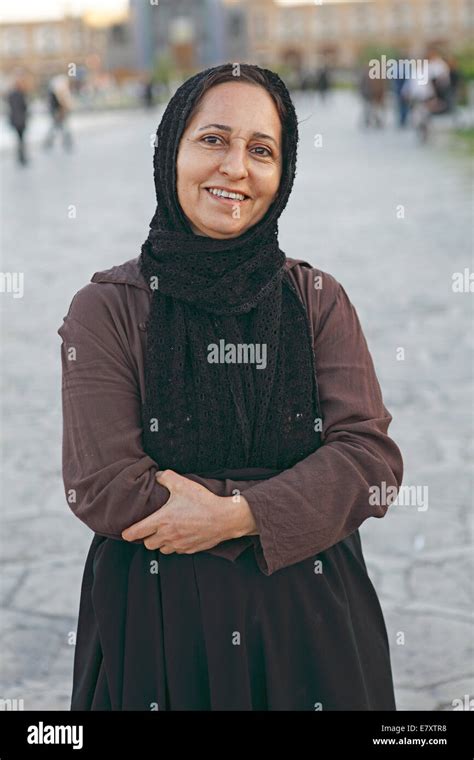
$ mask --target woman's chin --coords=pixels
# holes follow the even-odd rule
[[[246,225],[242,224],[242,220],[230,219],[224,220],[220,219],[218,220],[206,220],[199,223],[199,228],[194,222],[193,227],[195,234],[208,236],[215,238],[220,238],[237,237],[246,229]]]

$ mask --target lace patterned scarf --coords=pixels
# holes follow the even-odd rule
[[[194,234],[179,204],[176,187],[176,159],[180,139],[206,78],[218,70],[233,67],[229,63],[196,74],[179,87],[167,106],[157,131],[154,158],[154,175],[157,204],[147,239],[141,247],[140,268],[151,289],[145,362],[145,401],[143,409],[143,447],[161,469],[171,468],[180,473],[200,473],[207,476],[220,469],[256,467],[286,469],[320,446],[319,428],[315,423],[319,415],[313,350],[307,312],[285,268],[285,254],[279,249],[277,220],[286,205],[294,181],[298,138],[297,117],[287,88],[277,74],[263,68],[270,92],[277,91],[286,106],[287,116],[283,124],[284,156],[278,195],[261,221],[236,238],[223,240]]]

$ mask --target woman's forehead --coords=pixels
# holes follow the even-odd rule
[[[209,124],[217,124],[226,126],[233,130],[245,127],[245,131],[258,132],[269,135],[278,141],[281,133],[281,124],[277,109],[272,97],[263,87],[244,82],[240,83],[226,82],[215,86],[206,92],[191,118],[188,125],[189,129],[199,129]]]

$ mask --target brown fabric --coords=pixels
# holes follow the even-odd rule
[[[237,489],[244,493],[257,523],[259,535],[228,540],[207,551],[215,556],[234,560],[253,543],[258,566],[265,576],[326,550],[354,532],[368,516],[383,517],[388,507],[369,505],[369,487],[385,481],[388,487],[402,484],[403,463],[399,449],[387,433],[392,417],[385,407],[369,351],[356,312],[343,288],[332,276],[311,267],[306,261],[287,258],[287,265],[309,313],[315,352],[319,394],[323,418],[323,446],[295,465],[281,472],[259,469],[219,472],[211,479],[185,474],[219,495],[229,496]],[[137,258],[95,274],[91,282],[77,292],[60,328],[63,377],[63,478],[67,501],[74,514],[97,534],[120,540],[123,529],[155,511],[167,501],[170,492],[154,480],[158,465],[142,449],[141,407],[144,396],[144,369],[145,327],[151,294],[139,271]],[[322,288],[314,288],[316,275],[322,276]]]

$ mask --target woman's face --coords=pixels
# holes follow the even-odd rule
[[[257,85],[241,82],[230,82],[217,85],[207,92],[188,123],[180,142],[177,160],[177,189],[179,202],[195,234],[219,238],[231,238],[241,234],[254,225],[263,217],[277,194],[281,175],[281,124],[274,101],[265,89]],[[221,197],[210,192],[210,188],[244,195],[246,199]]]

